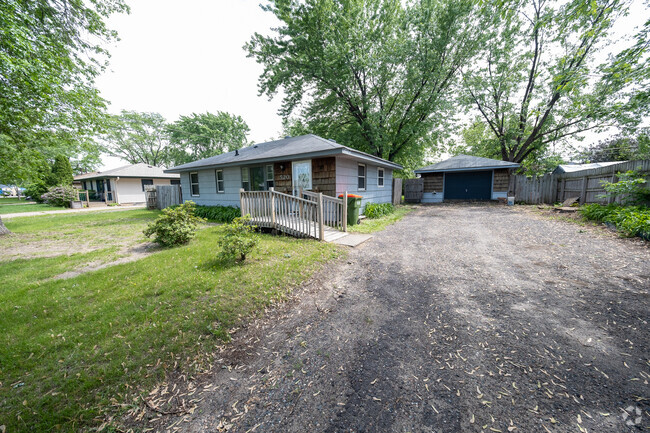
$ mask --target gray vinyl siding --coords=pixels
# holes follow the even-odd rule
[[[218,205],[240,207],[239,193],[241,186],[241,171],[239,167],[228,167],[223,169],[224,181],[224,193],[217,193],[216,178],[216,174],[214,169],[202,170],[197,170],[199,179],[199,196],[192,196],[190,190],[190,171],[181,173],[181,186],[184,201],[193,201],[199,205],[214,206]]]
[[[380,188],[377,184],[378,166],[358,161],[360,160],[338,157],[336,159],[336,173],[337,195],[346,191],[351,194],[362,195],[362,211],[367,203],[390,203],[392,198],[392,169],[388,168],[384,168],[384,186]],[[366,164],[366,187],[365,191],[358,191],[358,167],[359,163]]]

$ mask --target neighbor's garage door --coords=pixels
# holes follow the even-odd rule
[[[478,171],[475,172],[445,173],[444,199],[487,200],[491,200],[491,195],[492,171]]]

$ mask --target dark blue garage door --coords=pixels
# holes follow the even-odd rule
[[[479,200],[491,200],[491,195],[492,171],[478,171],[476,172],[445,173],[444,199]]]

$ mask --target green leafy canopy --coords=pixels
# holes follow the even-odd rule
[[[281,115],[287,120],[293,113],[307,131],[331,138],[366,152],[411,166],[419,164],[426,150],[435,144],[450,109],[450,90],[457,80],[460,70],[471,58],[480,44],[480,17],[475,2],[464,0],[425,0],[404,2],[397,0],[275,0],[262,7],[279,18],[281,24],[271,36],[255,34],[245,46],[247,53],[265,67],[258,81],[260,92],[273,98],[281,89],[284,93]]]

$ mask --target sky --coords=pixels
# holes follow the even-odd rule
[[[271,101],[265,96],[258,96],[257,80],[264,68],[248,57],[242,48],[255,32],[269,34],[278,23],[274,16],[259,7],[260,0],[138,0],[128,0],[131,10],[131,15],[115,15],[108,20],[109,27],[117,31],[121,40],[108,46],[111,56],[109,69],[97,79],[96,84],[103,97],[111,102],[109,112],[119,113],[121,109],[160,113],[170,122],[177,120],[179,116],[193,113],[225,111],[242,117],[251,129],[249,140],[261,142],[280,137],[282,128],[281,117],[277,114],[282,99],[277,97]],[[124,161],[111,157],[103,157],[104,170],[125,165]]]
[[[109,69],[97,79],[96,84],[105,99],[111,102],[108,110],[113,114],[125,110],[161,113],[170,123],[180,116],[195,113],[225,111],[242,117],[251,129],[249,140],[259,143],[280,137],[282,130],[281,118],[277,113],[281,103],[281,94],[270,101],[267,96],[258,96],[258,77],[264,70],[253,58],[247,58],[243,46],[255,32],[268,35],[279,23],[271,13],[263,11],[259,6],[260,0],[128,0],[132,13],[112,16],[108,21],[108,27],[117,31],[121,40],[107,46],[111,56]],[[641,25],[649,15],[642,0],[633,0],[630,15],[616,25],[613,49],[623,48],[624,35],[632,35],[635,27]],[[102,170],[116,168],[127,163],[115,157],[104,156]],[[586,141],[594,142],[608,135],[602,134],[589,137]]]

